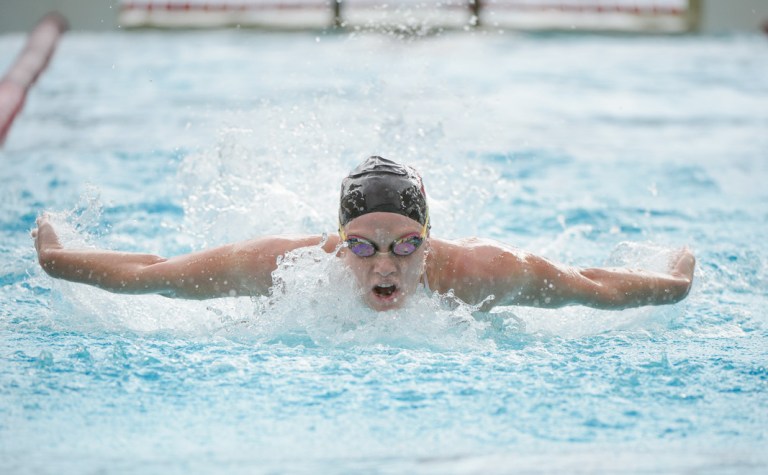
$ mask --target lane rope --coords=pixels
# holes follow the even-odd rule
[[[22,109],[28,92],[37,79],[47,66],[56,48],[59,39],[68,27],[68,22],[61,14],[53,12],[44,16],[30,32],[24,47],[12,65],[0,81],[0,146],[3,145],[15,118]]]

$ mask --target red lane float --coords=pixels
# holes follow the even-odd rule
[[[4,142],[15,118],[22,108],[28,91],[46,67],[55,50],[58,40],[68,26],[66,19],[58,13],[49,13],[41,19],[31,32],[23,49],[8,71],[0,80],[0,147]]]

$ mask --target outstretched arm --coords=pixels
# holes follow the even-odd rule
[[[537,256],[491,243],[478,241],[465,244],[461,253],[463,257],[453,266],[454,274],[448,276],[446,285],[452,285],[457,296],[471,303],[478,303],[491,294],[495,298],[485,304],[485,308],[500,305],[521,305],[552,308],[575,304],[604,309],[620,309],[648,305],[659,305],[676,303],[686,297],[691,287],[695,262],[693,254],[686,248],[679,251],[671,263],[667,273],[621,268],[580,268],[558,264]]]
[[[68,249],[63,247],[46,214],[37,219],[38,228],[32,231],[40,265],[52,277],[92,285],[115,293],[138,294],[154,293],[170,297],[200,299],[240,295],[262,295],[267,293],[272,284],[271,272],[275,270],[278,257],[294,249],[315,245],[321,242],[321,236],[283,237],[268,237],[241,242],[170,258],[146,254],[84,249]],[[336,245],[330,238],[324,248],[330,252]]]
[[[660,305],[676,303],[686,297],[691,287],[695,262],[693,254],[687,249],[682,249],[666,273],[638,269],[620,268],[578,268],[556,264],[540,258],[529,258],[529,278],[514,301],[521,303],[532,303],[544,307],[558,307],[571,304],[579,304],[602,309],[620,309],[650,305]]]

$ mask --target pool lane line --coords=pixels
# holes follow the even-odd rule
[[[68,22],[61,14],[54,12],[45,15],[30,32],[24,47],[16,60],[0,81],[0,147],[3,145],[14,120],[23,107],[27,93],[39,76],[46,68],[55,50],[58,41],[61,36],[68,28]]]

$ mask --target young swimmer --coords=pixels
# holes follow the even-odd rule
[[[472,305],[483,303],[482,310],[501,305],[523,305],[554,308],[574,304],[606,309],[675,303],[685,298],[691,287],[696,258],[687,248],[680,249],[666,274],[621,268],[578,268],[556,263],[493,241],[474,238],[452,241],[431,237],[428,205],[421,178],[414,169],[374,155],[355,168],[342,182],[339,215],[339,235],[329,237],[324,243],[321,236],[268,236],[170,258],[144,254],[85,249],[67,249],[62,246],[46,214],[37,219],[38,228],[32,231],[40,264],[47,273],[54,277],[95,286],[114,292],[132,294],[153,293],[171,297],[195,299],[269,294],[278,257],[298,248],[321,245],[327,253],[336,253],[351,270],[363,292],[364,302],[374,310],[382,311],[399,308],[423,283],[426,288],[442,294],[452,291],[457,298]]]

